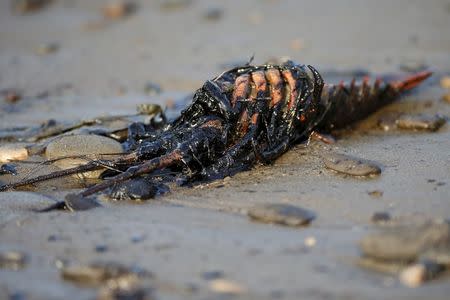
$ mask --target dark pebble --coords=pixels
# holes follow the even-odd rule
[[[99,286],[112,280],[129,279],[136,279],[148,277],[152,277],[151,273],[150,273],[138,268],[128,267],[118,263],[112,262],[98,262],[83,266],[79,266],[63,267],[61,271],[61,275],[64,280],[70,281],[81,285],[92,286]]]
[[[135,178],[119,184],[110,189],[108,196],[115,200],[146,200],[154,198],[160,191],[159,185],[155,183],[150,180],[143,178]]]
[[[23,269],[25,266],[27,262],[27,258],[26,254],[23,253],[18,251],[3,251],[5,252],[0,252],[0,269],[7,269],[16,270]]]
[[[371,190],[373,191],[369,191],[368,194],[369,195],[376,198],[379,198],[383,196],[383,191],[377,190]]]
[[[37,11],[43,8],[52,1],[50,0],[12,0],[12,6],[13,10],[21,14]]]
[[[350,175],[355,176],[369,176],[378,175],[381,173],[381,169],[378,165],[373,162],[355,157],[347,155],[334,153],[331,153],[323,156],[323,161],[326,167],[333,170],[341,173]]]
[[[95,246],[95,252],[100,253],[104,253],[108,251],[108,246],[106,245],[99,245]]]
[[[446,118],[442,116],[436,115],[432,116],[419,114],[420,115],[409,115],[401,116],[396,120],[396,124],[398,128],[406,130],[417,130],[436,131],[446,123]]]
[[[222,278],[224,277],[224,272],[222,271],[206,271],[201,274],[201,277],[205,280],[212,280]]]
[[[0,175],[4,174],[17,175],[17,172],[15,166],[12,164],[4,164],[0,165]]]
[[[391,218],[390,214],[387,212],[376,212],[372,215],[371,220],[371,221],[375,223],[380,222],[385,222],[390,220]]]
[[[143,235],[136,235],[131,237],[131,242],[133,243],[137,243],[141,242],[145,240],[145,236]]]
[[[262,204],[252,207],[248,212],[248,216],[252,219],[260,222],[269,223],[273,223],[290,226],[297,226],[306,225],[310,223],[316,216],[312,211],[304,209],[303,208],[287,204]]]
[[[15,292],[14,292],[10,294],[8,299],[11,300],[26,300],[27,298],[25,294],[21,292],[17,292],[19,291]]]
[[[97,295],[97,300],[148,300],[155,299],[153,295],[154,289],[147,287],[140,287],[137,283],[132,282],[128,285],[121,285],[110,287],[111,286],[106,286],[100,289]]]
[[[95,199],[94,198],[86,197],[76,194],[67,194],[65,198],[65,204],[67,209],[71,211],[80,211],[92,209],[97,207],[101,207],[100,203]]]
[[[205,20],[212,21],[218,21],[223,15],[223,9],[216,7],[210,7],[204,12],[203,17]]]

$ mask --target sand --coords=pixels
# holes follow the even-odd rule
[[[161,1],[135,1],[139,4],[135,13],[126,18],[105,23],[100,10],[105,1],[60,0],[33,14],[25,15],[12,14],[8,1],[0,2],[0,90],[13,88],[20,91],[24,97],[13,105],[0,101],[0,128],[37,125],[50,118],[70,121],[98,116],[134,113],[137,104],[148,102],[164,104],[179,103],[206,80],[220,73],[225,65],[246,61],[254,54],[256,64],[271,58],[287,56],[297,61],[314,65],[333,81],[346,72],[361,69],[374,73],[397,73],[402,68],[428,65],[436,74],[415,92],[407,95],[342,135],[334,145],[314,143],[309,147],[297,146],[270,166],[261,166],[223,181],[191,189],[177,188],[167,195],[142,204],[104,202],[105,207],[83,212],[53,212],[42,214],[31,211],[57,199],[61,199],[71,185],[53,181],[41,185],[35,192],[0,192],[0,250],[21,250],[29,255],[29,264],[21,271],[0,270],[0,299],[7,299],[8,295],[22,295],[29,299],[93,299],[96,289],[82,288],[62,280],[55,262],[58,258],[77,265],[97,260],[112,260],[127,264],[136,264],[152,272],[159,282],[155,284],[158,299],[222,299],[202,276],[203,272],[222,271],[226,279],[239,283],[243,292],[232,297],[242,299],[447,299],[450,289],[448,277],[413,289],[403,286],[396,277],[363,270],[352,262],[359,256],[357,241],[375,228],[370,219],[375,211],[386,211],[395,216],[450,217],[450,125],[446,124],[436,132],[383,131],[375,128],[377,120],[390,112],[400,112],[450,115],[450,106],[439,99],[447,92],[438,85],[441,76],[450,74],[450,3],[446,1],[246,1],[211,2],[195,0],[183,7],[169,11],[161,9]],[[293,204],[313,211],[318,215],[309,227],[292,228],[251,222],[246,215],[247,209],[256,204],[269,202]],[[330,151],[349,154],[379,163],[383,172],[377,178],[365,179],[339,175],[325,168],[320,157]],[[145,94],[146,82],[158,83],[164,91],[158,95]],[[43,54],[38,51],[43,43],[55,43],[59,45],[55,52]],[[222,15],[217,21],[203,17],[212,8],[222,10]],[[107,252],[94,251],[97,245],[107,245]],[[370,191],[382,191],[382,197],[370,196]],[[304,241],[313,237],[317,242],[312,246]],[[1,183],[16,178],[0,176]]]

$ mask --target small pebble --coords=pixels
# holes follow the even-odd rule
[[[112,159],[117,156],[106,154],[118,154],[123,153],[122,145],[118,142],[112,139],[103,136],[93,135],[70,135],[68,136],[63,136],[49,143],[46,149],[45,154],[48,159],[51,160],[57,159],[53,164],[61,169],[67,169],[83,165],[90,161],[90,159]],[[76,177],[95,178],[99,178],[104,169],[96,170],[73,175]],[[87,156],[90,158],[62,158],[69,156],[76,156],[80,157]]]
[[[217,21],[222,18],[223,14],[223,9],[222,9],[218,7],[209,7],[203,14],[203,18],[208,21]]]
[[[167,12],[179,10],[187,8],[192,2],[192,0],[162,0],[160,4],[160,9]]]
[[[109,190],[108,195],[111,198],[115,200],[140,200],[138,201],[153,199],[158,193],[158,185],[148,179],[142,178],[134,178],[121,183],[117,184]]]
[[[139,114],[146,115],[155,115],[163,112],[163,110],[160,105],[154,104],[141,104],[137,105],[137,111]]]
[[[104,253],[108,251],[108,246],[106,245],[99,245],[95,246],[95,252],[100,253]]]
[[[369,195],[375,198],[379,198],[383,196],[383,191],[377,190],[371,190],[373,191],[368,191],[368,195]]]
[[[82,211],[92,209],[97,207],[101,207],[101,204],[94,199],[95,198],[86,197],[76,194],[69,194],[65,196],[65,204],[66,208],[70,211]]]
[[[28,158],[28,152],[24,145],[18,144],[3,144],[5,145],[0,145],[0,163],[3,163],[11,161],[20,161],[24,160]]]
[[[315,238],[313,237],[308,237],[304,240],[304,244],[308,247],[313,247],[315,246],[317,242]]]
[[[335,171],[346,174],[354,176],[370,176],[379,175],[381,172],[381,168],[376,164],[372,162],[352,156],[341,154],[334,153],[330,153],[323,156],[323,161],[326,167]]]
[[[410,72],[414,73],[415,72],[419,72],[427,69],[428,68],[427,64],[423,61],[412,59],[404,59],[402,63],[401,63],[399,67],[400,69],[401,70],[405,72]]]
[[[420,115],[412,115],[402,116],[396,120],[396,124],[398,128],[408,130],[419,130],[436,131],[446,123],[445,117],[437,115],[431,116],[418,114]]]
[[[225,277],[224,276],[224,272],[222,271],[206,271],[201,274],[201,277],[205,280],[214,280]]]
[[[158,95],[162,93],[162,88],[157,84],[152,82],[148,82],[145,84],[144,91],[145,93],[150,96],[154,96]],[[160,106],[158,105],[152,104],[155,106]]]
[[[446,93],[448,94],[444,94],[442,97],[442,101],[446,102],[446,103],[450,104],[450,93]]]
[[[4,174],[17,175],[17,172],[15,166],[11,164],[4,164],[0,165],[0,175]]]
[[[4,252],[0,252],[0,269],[4,269],[17,270],[21,269],[25,267],[27,261],[27,257],[24,253],[17,251],[6,251]]]
[[[99,289],[96,300],[148,300],[155,299],[153,295],[153,290],[154,289],[140,286],[137,282],[132,281],[125,284],[121,283],[120,285],[112,286],[107,285]]]
[[[441,87],[446,89],[450,89],[450,76],[443,76],[440,81],[440,83]]]
[[[248,216],[252,219],[256,221],[267,223],[272,223],[284,225],[289,226],[297,226],[306,225],[310,223],[316,216],[312,211],[304,209],[303,208],[287,204],[263,204],[257,205],[249,209]]]
[[[131,237],[131,242],[134,243],[139,243],[145,240],[145,235],[135,235]]]
[[[411,265],[406,268],[400,273],[399,278],[402,283],[406,286],[413,288],[417,287],[428,281],[433,279],[443,271],[443,267],[439,265],[432,262],[423,262]]]
[[[246,290],[245,288],[236,282],[230,280],[219,278],[221,279],[216,279],[212,280],[209,282],[209,286],[212,291],[217,293],[228,294],[235,294],[235,295],[244,293]]]
[[[19,13],[27,13],[37,11],[43,8],[43,7],[51,2],[51,0],[12,0],[12,4],[13,10]]]
[[[450,249],[450,223],[443,221],[429,221],[421,224],[400,224],[384,228],[378,232],[367,234],[360,242],[360,248],[364,256],[378,260],[395,261],[402,261],[406,262],[415,260],[423,254],[428,252],[436,247]]]
[[[372,222],[376,223],[381,222],[385,222],[390,220],[391,218],[390,214],[387,212],[376,212],[372,215],[371,220]]]
[[[35,49],[36,54],[41,55],[47,55],[56,52],[59,48],[59,44],[55,43],[44,43],[40,45]]]
[[[128,267],[114,262],[97,262],[99,263],[94,263],[84,266],[75,266],[63,267],[61,270],[61,275],[64,280],[71,281],[80,285],[93,286],[98,286],[108,282],[113,283],[112,280],[116,280],[116,285],[118,280],[131,280],[135,282],[138,279],[144,277],[151,277],[151,274],[142,270]]]
[[[131,2],[119,0],[117,0],[106,4],[103,8],[103,15],[107,18],[112,20],[116,20],[121,19],[132,14],[136,8],[135,4]]]

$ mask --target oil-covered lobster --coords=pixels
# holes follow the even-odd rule
[[[164,176],[163,170],[170,170],[171,177],[175,173],[175,180],[182,183],[220,178],[251,167],[258,162],[271,162],[290,148],[293,144],[307,139],[313,130],[326,130],[342,127],[365,117],[382,106],[395,100],[401,93],[414,87],[430,76],[431,72],[423,72],[395,81],[384,81],[378,78],[372,85],[367,78],[360,83],[353,81],[348,84],[341,83],[336,85],[325,84],[319,72],[313,67],[288,62],[282,65],[243,66],[232,69],[206,82],[195,94],[192,102],[173,122],[166,124],[159,129],[139,123],[131,125],[127,142],[129,153],[110,161],[93,161],[81,166],[3,186],[0,191],[53,178],[100,168],[107,165],[124,171],[80,192],[82,196],[87,196],[136,177],[157,172]]]

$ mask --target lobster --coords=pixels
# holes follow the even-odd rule
[[[94,160],[80,166],[1,186],[2,191],[62,176],[84,172],[109,166],[115,170],[121,171],[99,183],[84,189],[79,195],[84,197],[118,185],[130,179],[152,174],[156,176],[169,176],[180,184],[218,179],[252,167],[257,163],[271,163],[295,144],[307,140],[314,131],[327,131],[343,127],[364,118],[381,107],[396,100],[402,93],[415,87],[431,75],[431,72],[423,71],[399,80],[389,80],[377,79],[371,84],[369,78],[365,78],[358,84],[354,79],[351,83],[326,84],[317,70],[309,65],[305,66],[289,61],[283,64],[277,65],[266,64],[258,66],[246,65],[231,69],[208,81],[195,92],[191,104],[181,112],[180,116],[171,122],[158,126],[135,123],[129,126],[128,138],[125,144],[129,152],[111,160]]]

